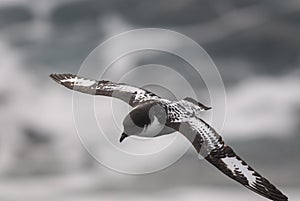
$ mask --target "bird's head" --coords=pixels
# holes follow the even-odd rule
[[[164,108],[155,102],[154,101],[150,101],[142,104],[133,109],[125,118],[123,122],[124,130],[121,136],[120,141],[121,142],[130,135],[143,136],[143,132],[145,135],[144,129],[149,126],[149,125],[155,121],[155,117],[163,125],[166,120],[166,112]]]
[[[120,138],[120,143],[126,138],[131,135],[134,135],[139,136],[147,125],[149,125],[151,122],[147,109],[142,107],[139,107],[134,109],[124,118],[123,125],[124,129],[122,134]]]

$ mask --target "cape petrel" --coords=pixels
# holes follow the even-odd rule
[[[134,108],[125,118],[123,122],[124,129],[120,139],[120,143],[129,136],[133,135],[145,137],[155,137],[171,133],[177,131],[183,134],[192,144],[196,151],[204,157],[208,161],[226,175],[251,190],[271,200],[282,201],[289,199],[283,194],[271,183],[252,168],[237,155],[230,146],[226,145],[219,134],[207,123],[201,119],[199,113],[210,108],[189,97],[179,101],[172,101],[160,97],[150,91],[140,88],[124,84],[101,80],[101,81],[85,78],[70,74],[51,74],[50,76],[53,80],[69,89],[93,95],[100,95],[114,97],[126,102]]]

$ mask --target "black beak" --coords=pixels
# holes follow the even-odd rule
[[[128,135],[124,133],[122,133],[122,134],[119,141],[121,143],[124,139],[128,137]]]

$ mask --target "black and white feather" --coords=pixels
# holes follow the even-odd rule
[[[175,129],[180,132],[184,135],[190,140],[197,152],[203,156],[208,161],[229,177],[235,180],[246,187],[259,194],[263,196],[272,200],[281,201],[285,201],[289,199],[283,194],[273,185],[265,178],[263,177],[236,154],[232,149],[232,148],[225,144],[220,135],[204,121],[196,117],[192,117],[192,118],[186,121],[179,123],[177,121],[173,122],[169,122],[169,126]]]
[[[160,100],[161,98],[153,93],[147,90],[140,88],[132,86],[127,85],[122,83],[116,83],[109,81],[103,80],[99,81],[91,79],[80,77],[76,75],[68,74],[51,74],[50,77],[58,83],[61,84],[70,89],[93,95],[100,95],[114,97],[119,99],[127,103],[133,107],[142,103],[146,101],[153,100]]]
[[[164,109],[156,111],[163,111],[166,117],[163,126],[172,130],[167,132],[178,131],[184,135],[192,144],[196,151],[208,161],[231,179],[235,180],[249,189],[271,200],[280,201],[285,201],[289,199],[265,178],[252,168],[234,152],[232,148],[225,144],[221,137],[210,125],[200,118],[200,112],[211,109],[191,98],[186,98],[179,101],[172,101],[164,99],[149,91],[141,88],[131,86],[121,83],[116,83],[109,81],[99,81],[85,78],[69,74],[53,74],[49,76],[60,84],[65,86],[70,89],[93,95],[100,95],[114,97],[124,101],[133,107],[133,114],[139,114],[133,119],[142,125],[151,124],[151,119],[160,120],[161,114],[155,114],[151,118],[142,114],[149,113],[150,108],[154,105],[158,105]],[[148,125],[144,126],[148,129]],[[139,111],[143,111],[141,114]]]

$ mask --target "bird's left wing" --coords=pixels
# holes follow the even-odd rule
[[[178,131],[184,135],[192,144],[196,151],[204,157],[208,161],[225,174],[231,178],[235,180],[249,189],[263,196],[272,200],[281,201],[285,201],[289,199],[283,194],[273,185],[265,178],[252,168],[234,152],[232,148],[225,144],[220,135],[211,127],[207,123],[201,119],[197,117],[191,117],[190,119],[186,118],[168,121],[167,126],[172,128]]]
[[[125,83],[117,83],[109,81],[102,80],[100,81],[92,79],[81,77],[76,75],[68,74],[51,74],[50,76],[53,80],[62,85],[72,90],[81,92],[93,95],[100,95],[114,97],[124,101],[133,107],[134,107],[146,101],[153,100],[159,100],[160,97],[153,93],[147,90],[140,88],[124,84]]]

